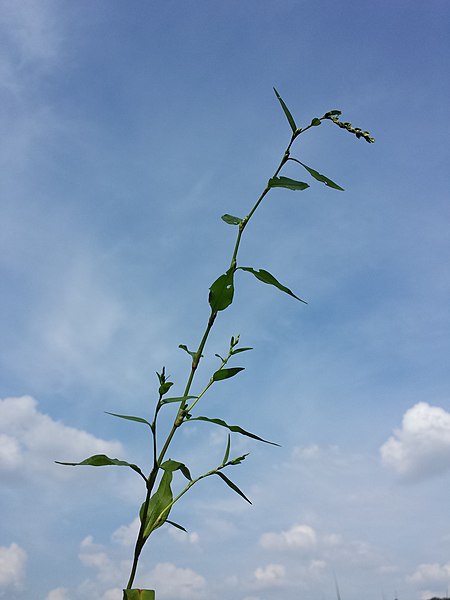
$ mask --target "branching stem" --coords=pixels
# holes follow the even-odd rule
[[[176,431],[185,420],[188,412],[186,400],[182,401],[170,431],[157,458],[156,429],[156,420],[161,404],[160,396],[152,425],[154,458],[153,467],[147,479],[147,490],[141,516],[141,523],[135,545],[134,556],[130,577],[126,589],[131,589],[133,584],[140,554],[146,541],[145,535],[145,528],[151,496],[157,476]],[[219,311],[212,310],[197,350],[194,355],[190,372],[183,395],[188,396],[208,338]],[[268,183],[247,216],[240,222],[237,236],[232,255],[229,269],[234,273],[237,269],[237,258],[244,230],[248,223],[271,188]],[[292,135],[289,143],[277,168],[274,173],[273,178],[277,177],[283,167],[290,158],[290,151],[293,143],[298,136],[307,130],[313,125],[309,125],[303,129],[297,129]],[[160,515],[161,518],[181,496],[185,494],[192,485],[200,480],[217,472],[221,467],[201,476],[189,483],[186,487]],[[193,407],[209,388],[212,384],[212,379],[202,392],[188,409]],[[222,368],[231,355],[223,362]]]

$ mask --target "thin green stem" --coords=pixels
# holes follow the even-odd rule
[[[182,401],[170,431],[164,443],[157,459],[156,458],[156,420],[160,406],[160,400],[155,415],[155,419],[152,425],[154,456],[154,464],[147,480],[147,491],[142,512],[141,523],[136,542],[132,567],[127,589],[131,589],[133,584],[141,551],[146,541],[144,535],[150,499],[160,467],[177,429],[185,420],[187,412],[187,401]],[[191,369],[183,395],[188,397],[204,349],[217,316],[218,312],[213,310],[210,315],[205,330],[193,359]],[[247,216],[241,221],[230,263],[230,269],[237,271],[237,257],[241,242],[243,232],[248,223],[271,188],[267,184]],[[297,137],[311,127],[310,125],[301,130],[294,132],[273,177],[277,177],[282,168],[289,159],[291,146]],[[215,473],[220,469],[215,469],[191,482],[166,509],[166,511],[199,480]],[[211,386],[213,382],[212,379],[190,407],[190,410]]]

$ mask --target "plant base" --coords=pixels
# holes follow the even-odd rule
[[[124,589],[123,600],[155,600],[155,590],[135,589]]]

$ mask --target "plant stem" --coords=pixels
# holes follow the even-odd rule
[[[186,417],[187,400],[182,401],[172,426],[172,427],[156,460],[156,419],[160,406],[159,400],[152,427],[154,446],[154,463],[151,471],[147,479],[147,490],[141,517],[141,523],[135,545],[134,556],[130,577],[126,589],[131,589],[135,578],[139,557],[146,540],[144,536],[146,523],[151,496],[160,467],[177,429],[184,421]],[[205,346],[219,311],[211,311],[205,330],[193,359],[191,369],[183,395],[188,397]],[[229,270],[236,271],[237,267],[237,257],[241,242],[242,235],[245,228],[271,187],[268,183],[247,216],[241,221],[230,263]],[[289,159],[291,146],[296,138],[312,126],[310,125],[301,130],[299,129],[292,134],[291,139],[273,176],[277,177],[282,168]],[[168,508],[199,480],[215,473],[216,469],[192,481],[175,500],[171,503]]]

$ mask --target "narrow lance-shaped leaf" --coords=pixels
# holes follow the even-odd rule
[[[241,371],[245,369],[241,367],[235,367],[233,368],[226,368],[220,369],[214,373],[212,377],[213,381],[218,381],[227,379],[232,377],[239,373]]]
[[[134,421],[140,423],[141,423],[148,425],[151,429],[151,425],[150,422],[145,419],[140,417],[118,414],[106,411],[105,412],[106,414],[127,420]]]
[[[137,465],[120,460],[115,458],[113,459],[103,454],[97,454],[99,455],[94,455],[82,461],[77,463],[73,462],[54,461],[58,464],[70,466],[85,466],[83,465],[92,466],[128,466],[140,475],[146,480],[145,476]]]
[[[209,303],[213,312],[216,312],[224,310],[232,303],[234,294],[234,286],[233,282],[234,270],[230,269],[224,274],[219,277],[210,287],[209,299]]]
[[[224,456],[222,463],[222,465],[225,465],[229,457],[230,447],[231,442],[231,438],[230,434],[228,434],[227,439],[227,444]]]
[[[228,214],[224,214],[221,218],[225,223],[232,225],[238,225],[244,220],[242,219]]]
[[[249,347],[243,347],[241,348],[233,349],[231,352],[232,355],[243,352],[253,350],[253,348]]]
[[[171,486],[173,475],[171,471],[168,470],[163,473],[158,489],[151,498],[149,504],[145,523],[144,538],[147,539],[153,531],[163,525],[171,511],[169,509],[160,520],[159,518],[162,512],[170,505],[173,500],[173,496]],[[143,520],[145,503],[141,506],[140,515],[141,521]]]
[[[276,96],[279,101],[291,128],[294,134],[296,132],[297,128],[295,121],[285,103],[275,88],[273,88]]]
[[[296,191],[301,191],[306,189],[310,186],[307,183],[298,181],[287,177],[279,176],[281,177],[274,177],[269,180],[268,185],[271,188],[279,187],[288,189]]]
[[[196,421],[194,420],[209,422],[226,428],[233,432],[237,433],[262,442],[277,446],[280,445],[264,439],[252,433],[247,431],[240,427],[236,425],[229,425],[224,421],[220,419],[216,418],[210,418],[201,416],[189,418],[189,421]]]
[[[306,302],[297,296],[288,288],[280,283],[274,276],[264,269],[259,269],[257,272],[255,269],[248,267],[237,267],[240,269],[251,273],[259,280],[267,284],[272,285],[303,303],[307,304]]]
[[[166,523],[167,523],[178,529],[183,531],[187,533],[188,533],[186,529],[182,526],[181,525],[174,522],[170,520],[166,519]]]
[[[221,472],[219,470],[216,474],[234,491],[238,494],[249,503],[252,504],[250,500],[247,497],[239,488],[236,484],[235,484],[225,475]]]
[[[180,402],[180,403],[188,400],[191,399],[197,398],[197,396],[192,396],[188,395],[188,396],[166,398],[161,401],[161,404],[175,403]]]
[[[340,186],[327,177],[315,170],[309,167],[300,161],[293,159],[301,165],[311,174],[313,178],[329,187],[341,191],[345,190]]]

